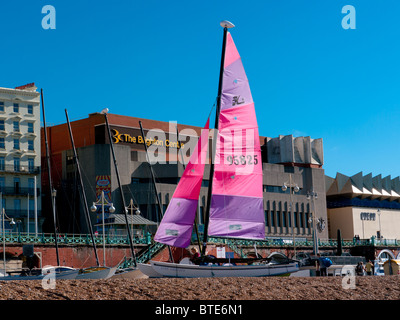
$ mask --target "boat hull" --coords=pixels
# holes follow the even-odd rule
[[[76,279],[78,275],[79,271],[79,269],[68,268],[68,269],[62,267],[60,268],[52,268],[44,269],[41,274],[35,275],[14,275],[4,276],[0,277],[0,281],[4,281],[17,280],[15,281],[24,280],[42,280],[49,277],[55,276],[56,281],[57,280],[63,280]]]
[[[112,277],[115,274],[117,267],[109,268],[111,267],[90,267],[84,269],[78,274],[76,278],[77,280],[94,279],[108,279]]]
[[[139,263],[138,266],[141,272],[150,278],[158,278],[163,277],[163,275],[155,271],[151,264],[143,264]]]
[[[165,277],[184,278],[218,277],[257,277],[280,276],[288,275],[299,270],[298,263],[278,264],[243,265],[229,265],[225,266],[213,265],[201,265],[179,264],[155,261],[150,261],[152,268],[158,273]]]
[[[133,269],[123,270],[119,272],[118,271],[110,278],[115,279],[135,279],[148,278],[148,276],[142,272],[139,268],[135,268]]]

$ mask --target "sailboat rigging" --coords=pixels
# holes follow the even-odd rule
[[[51,172],[50,158],[48,142],[47,134],[47,130],[45,116],[45,109],[44,104],[43,89],[41,89],[41,100],[43,117],[44,131],[45,142],[46,154],[46,158],[48,174],[49,186],[50,199],[52,209],[53,217],[54,232],[55,242],[56,253],[57,265],[58,267],[60,264],[59,254],[58,243],[58,239],[57,228],[56,219],[55,204],[52,198],[53,190],[53,186]]]
[[[67,110],[65,108],[65,111],[68,127],[71,142],[73,151],[73,155],[75,162],[77,171],[77,175],[81,189],[83,201],[84,201],[83,208],[84,206],[85,215],[87,224],[91,238],[97,266],[100,266],[96,245],[93,233],[92,225],[89,212],[88,207],[85,189],[83,184],[80,166],[79,159],[78,160],[76,149],[69,119]]]
[[[132,256],[134,263],[135,267],[137,265],[136,256],[131,233],[129,230],[130,230],[129,225],[127,214],[127,210],[125,204],[125,199],[121,184],[119,172],[114,150],[113,141],[111,137],[110,127],[108,121],[107,112],[103,112],[105,118],[108,136],[110,141],[110,146],[112,153],[113,160],[115,168],[118,184],[123,208],[124,216],[127,229],[128,237]]]
[[[150,261],[153,270],[166,277],[185,277],[268,276],[298,272],[298,263],[289,260],[285,263],[277,263],[268,258],[254,258],[218,259],[207,255],[207,241],[209,235],[220,237],[260,240],[265,238],[265,226],[263,204],[263,181],[260,142],[254,105],[245,71],[239,54],[228,29],[235,26],[230,22],[222,20],[221,25],[224,29],[222,52],[213,142],[214,158],[211,156],[209,183],[202,252],[195,264],[178,264],[166,262]],[[154,239],[159,242],[180,247],[188,247],[190,243],[195,213],[204,171],[204,162],[192,161],[201,154],[201,150],[207,150],[208,137],[208,119],[206,127],[207,133],[204,137],[204,130],[193,153],[158,229]],[[232,263],[246,263],[246,265],[232,265]]]
[[[161,222],[163,218],[163,212],[161,203],[155,180],[153,169],[151,165],[150,160],[148,156],[148,153],[147,146],[143,129],[141,121],[139,121],[139,124],[143,141],[144,141],[144,145],[147,159],[149,166],[151,174],[153,185],[158,206],[159,206],[159,218]],[[169,245],[168,244],[169,257],[172,263],[174,261],[172,251]]]

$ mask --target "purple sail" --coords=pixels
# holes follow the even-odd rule
[[[184,248],[190,245],[191,236],[202,182],[203,178],[208,146],[209,124],[209,118],[205,127],[202,131],[201,135],[194,151],[191,156],[167,209],[156,233],[154,240],[158,242],[177,247]]]

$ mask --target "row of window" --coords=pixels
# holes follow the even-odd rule
[[[14,185],[14,188],[17,189],[21,187],[21,182],[20,177],[14,177],[13,181]],[[35,184],[35,179],[33,178],[28,178],[28,188],[32,190],[34,190]],[[4,188],[5,186],[6,179],[4,176],[0,176],[0,190]]]
[[[21,210],[21,199],[13,199],[14,204],[14,208],[13,210],[17,211]],[[34,178],[28,178],[28,186],[29,190],[32,190],[32,194],[33,194],[35,185]],[[17,191],[20,188],[21,182],[19,177],[14,177],[14,187]],[[0,190],[3,190],[5,187],[5,177],[0,177]],[[3,208],[7,208],[7,202],[11,200],[12,199],[7,199],[3,197],[2,198],[2,206]],[[29,199],[29,209],[32,210],[34,209],[34,201],[33,197]]]
[[[20,139],[18,138],[14,138],[13,141],[13,149],[16,150],[20,150]],[[28,140],[28,150],[30,151],[34,151],[34,140]],[[5,149],[5,139],[4,137],[0,137],[0,149]]]
[[[311,213],[298,212],[294,212],[293,214],[283,211],[284,212],[278,211],[265,211],[265,218],[266,226],[275,227],[287,227],[292,228],[292,223],[293,215],[294,213],[294,227],[296,228],[300,227],[301,228],[310,228],[309,220]]]
[[[19,157],[14,157],[13,160],[13,168],[15,172],[20,172],[21,170],[21,161]],[[32,158],[28,158],[28,170],[29,172],[33,172],[35,167],[34,166],[34,159]],[[5,162],[5,158],[6,157],[2,156],[0,158],[0,171],[5,171],[6,167]],[[0,187],[1,185],[1,181],[0,182]]]
[[[20,122],[18,121],[13,121],[13,132],[20,132]],[[34,123],[32,122],[28,122],[27,125],[27,132],[30,133],[34,133]],[[5,130],[5,120],[0,120],[0,130],[6,131]]]
[[[15,113],[19,113],[20,111],[20,107],[19,103],[13,103],[13,112]],[[28,104],[27,107],[27,113],[29,114],[33,114],[33,105]],[[0,112],[5,112],[5,105],[4,101],[0,101]]]
[[[9,202],[11,202],[11,200],[13,200],[14,207],[13,211],[18,213],[18,211],[21,211],[21,202],[27,200],[16,199],[7,199],[3,197],[2,200],[2,208],[8,208],[9,206]],[[29,209],[32,213],[34,211],[35,205],[34,199],[29,199]],[[10,211],[8,211],[9,215],[10,213]],[[7,209],[5,210],[7,211]],[[25,205],[26,207],[26,204]]]

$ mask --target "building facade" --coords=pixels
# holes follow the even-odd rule
[[[187,162],[200,134],[202,128],[180,124],[109,114],[108,117],[122,186],[126,203],[132,199],[145,218],[158,223],[166,209]],[[264,177],[264,203],[267,237],[291,240],[294,231],[296,238],[312,238],[312,217],[327,221],[323,161],[322,140],[305,137],[281,136],[276,138],[260,137]],[[71,128],[76,146],[88,203],[96,202],[103,188],[109,191],[109,199],[116,208],[115,214],[122,213],[123,209],[106,127],[104,115],[95,112],[87,118],[71,122]],[[66,211],[58,216],[68,217],[59,228],[67,232],[87,232],[85,218],[80,207],[76,185],[76,169],[67,124],[62,124],[48,128],[50,152],[56,165],[53,169],[57,191],[57,202],[71,204],[57,209]],[[200,194],[197,218],[201,230],[204,223],[204,214],[207,202],[208,180],[210,166],[206,164],[202,188]],[[156,180],[156,187],[161,203],[162,212],[160,212],[140,130],[139,121],[141,121],[149,149],[149,154]],[[321,228],[319,236],[324,239],[328,238],[327,229]],[[318,193],[318,197],[307,199],[307,193],[312,192]],[[93,224],[98,223],[98,215],[92,214]],[[284,192],[283,185],[289,186]],[[176,140],[179,131],[179,141]],[[66,228],[73,226],[73,230]],[[47,180],[43,178],[44,185]]]
[[[348,239],[358,238],[363,239],[369,239],[374,238],[374,241],[385,239],[386,243],[400,238],[400,178],[397,177],[393,179],[389,176],[382,178],[381,175],[374,176],[371,174],[365,175],[361,172],[351,177],[338,173],[335,178],[326,177],[327,203],[328,210],[329,230],[330,236],[334,237],[339,228],[343,238]]]
[[[0,88],[0,179],[1,205],[7,216],[17,222],[16,227],[19,231],[40,232],[43,219],[41,212],[41,181],[40,172],[41,164],[40,125],[40,95],[34,83],[14,88]]]

